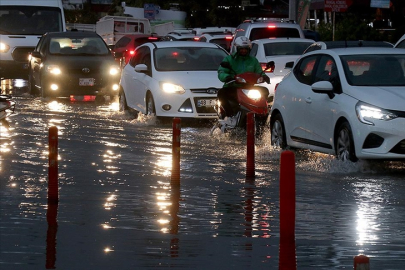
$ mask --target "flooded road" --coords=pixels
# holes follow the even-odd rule
[[[159,123],[152,117],[135,119],[128,113],[118,112],[118,103],[75,102],[52,102],[24,96],[17,98],[16,113],[9,118],[9,128],[0,127],[0,269],[162,269],[278,269],[279,257],[279,167],[281,150],[270,147],[268,135],[256,145],[256,176],[254,181],[246,181],[246,139],[243,133],[236,136],[209,135],[210,127],[207,123],[181,123],[181,155],[180,188],[176,189],[170,185],[172,158],[172,123]],[[296,243],[297,269],[353,269],[353,257],[363,253],[370,258],[370,269],[405,269],[405,162],[359,162],[355,164],[340,162],[330,156],[304,151],[296,151]],[[47,197],[48,181],[48,131],[51,126],[57,126],[59,133],[59,204],[48,207]]]

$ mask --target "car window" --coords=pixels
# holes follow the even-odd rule
[[[405,39],[403,40],[395,46],[397,47],[395,48],[405,48]]]
[[[131,40],[129,37],[123,37],[115,44],[115,48],[121,48],[126,46]]]
[[[318,63],[314,81],[314,82],[321,81],[328,81],[332,83],[335,92],[339,93],[341,92],[341,88],[339,76],[335,61],[332,57],[327,55],[323,55],[319,60],[319,65]]]
[[[190,47],[180,47],[178,48],[161,48],[154,50],[154,57],[156,60],[156,69],[160,71],[180,71],[203,70],[217,70],[221,62],[228,54],[223,50],[218,48]]]
[[[145,55],[150,55],[150,51],[149,47],[145,46],[141,47],[137,50],[136,51],[133,57],[130,59],[129,64],[133,67],[134,67],[139,64],[145,64]]]
[[[349,84],[357,86],[405,86],[405,55],[401,54],[395,55],[392,54],[388,55],[378,55],[374,54],[372,55],[351,55],[341,56],[343,67]]]
[[[280,55],[300,55],[313,43],[311,42],[307,42],[309,43],[303,42],[278,42],[274,43],[268,43],[264,44],[265,55],[267,56]]]
[[[207,40],[207,38],[205,37],[200,37],[199,41],[202,42],[206,42]]]
[[[298,29],[294,28],[275,27],[275,28],[264,27],[262,28],[252,28],[251,31],[249,39],[252,40],[267,38],[286,37],[295,37],[300,38],[300,33]]]
[[[301,59],[294,69],[294,73],[298,81],[299,81],[304,84],[311,85],[312,83],[312,76],[317,58],[316,54],[308,57]]]
[[[252,46],[252,48],[250,52],[250,55],[255,57],[257,55],[258,45],[259,44],[253,43]]]
[[[105,55],[110,53],[110,52],[107,46],[101,38],[97,36],[85,37],[79,36],[81,37],[55,37],[51,38],[49,43],[50,45],[50,53],[58,53],[62,55],[81,55],[85,54],[90,55]],[[56,50],[59,45],[59,51]]]

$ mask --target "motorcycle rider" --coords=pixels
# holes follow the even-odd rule
[[[236,124],[238,115],[235,116],[237,103],[237,97],[236,88],[238,85],[236,81],[229,83],[227,83],[235,79],[235,75],[247,72],[253,72],[259,74],[261,74],[265,81],[269,83],[270,81],[269,77],[264,73],[261,66],[256,57],[250,56],[251,42],[247,37],[242,36],[235,39],[234,46],[237,48],[235,53],[224,58],[223,62],[228,62],[231,68],[227,68],[222,66],[218,67],[218,77],[220,81],[224,82],[223,88],[218,91],[218,98],[225,112],[225,115],[220,115],[220,118],[227,120],[229,124],[234,126]]]

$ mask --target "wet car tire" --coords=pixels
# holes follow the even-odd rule
[[[355,162],[358,160],[355,154],[355,150],[352,132],[351,128],[348,122],[342,122],[337,130],[335,143],[336,155],[337,159],[341,160],[342,161],[351,160],[349,161]]]
[[[285,149],[287,146],[285,128],[283,119],[281,115],[277,114],[273,116],[274,120],[272,121],[271,130],[271,145],[280,147],[281,149]]]
[[[147,109],[146,114],[149,115],[156,115],[155,105],[154,103],[154,99],[151,93],[148,93],[146,101]]]

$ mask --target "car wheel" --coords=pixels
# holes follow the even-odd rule
[[[339,127],[336,134],[337,134],[335,145],[337,159],[344,161],[349,160],[353,162],[355,162],[358,160],[355,154],[355,150],[352,132],[351,128],[348,122],[343,122]]]
[[[287,146],[285,130],[283,119],[281,115],[277,114],[273,116],[274,120],[272,121],[271,130],[271,145],[279,147],[283,149],[285,149]]]
[[[149,115],[154,115],[152,116],[156,115],[156,113],[154,101],[153,97],[151,93],[150,92],[147,96],[146,104],[147,109],[146,114]]]
[[[29,74],[28,83],[28,87],[31,95],[36,96],[40,95],[38,90],[35,86],[35,84],[32,74]]]
[[[119,93],[119,110],[122,111],[126,111],[128,110],[128,106],[126,100],[125,94],[122,88]]]

